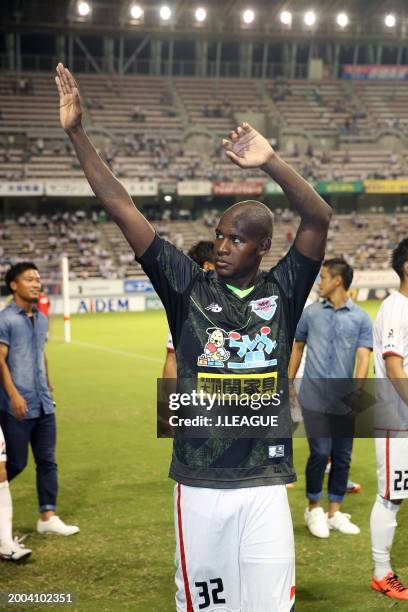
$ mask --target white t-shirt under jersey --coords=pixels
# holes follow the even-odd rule
[[[376,379],[387,379],[385,359],[387,355],[401,356],[404,370],[408,375],[408,298],[399,292],[395,292],[383,301],[378,313],[373,327],[374,349],[374,363]],[[408,406],[403,402],[391,383],[379,380],[376,386],[377,404],[377,416],[382,424],[391,429],[403,429],[408,427]],[[377,425],[379,424],[376,418]]]

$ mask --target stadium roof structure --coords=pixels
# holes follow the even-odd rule
[[[2,0],[0,8],[0,32],[39,32],[93,35],[133,35],[137,32],[146,35],[177,38],[192,34],[209,39],[218,36],[257,40],[272,36],[277,40],[314,36],[319,39],[326,39],[334,36],[341,40],[360,38],[362,41],[372,39],[387,41],[405,38],[408,27],[408,2],[404,0],[315,0],[252,0],[202,0],[171,0],[160,2],[148,0],[137,1],[143,11],[143,19],[131,20],[130,9],[135,2],[128,0],[89,0],[91,11],[88,18],[78,17],[76,0]],[[313,7],[316,17],[315,24],[307,26],[304,22],[304,13]],[[350,19],[346,27],[340,27],[335,20],[338,12],[345,12]],[[164,3],[171,9],[171,17],[167,20],[160,19],[159,9]],[[283,24],[279,18],[282,10],[291,11],[292,19],[290,24]],[[396,16],[395,27],[386,27],[383,20],[388,12]],[[254,13],[252,23],[244,23],[242,18],[244,9],[252,9]],[[204,7],[207,12],[206,19],[199,21],[194,17],[197,7]]]

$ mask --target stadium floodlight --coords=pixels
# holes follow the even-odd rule
[[[396,18],[394,14],[389,14],[385,16],[385,20],[384,21],[386,26],[390,28],[391,28],[395,27],[396,23]]]
[[[160,9],[160,17],[163,21],[167,21],[171,18],[172,12],[169,6],[165,5],[162,5]]]
[[[288,10],[283,10],[280,14],[280,20],[282,24],[287,25],[291,25],[292,21],[292,16],[291,12],[287,11]]]
[[[343,12],[342,12],[338,14],[336,19],[337,23],[341,28],[345,28],[348,24],[349,23],[349,19],[347,14]]]
[[[143,9],[140,5],[136,4],[132,4],[130,8],[130,14],[132,19],[139,20],[143,18],[144,13]]]
[[[249,8],[245,10],[242,15],[242,18],[245,24],[249,25],[249,24],[253,23],[253,22],[255,18],[255,12],[251,9]]]
[[[308,26],[313,26],[316,22],[316,14],[313,10],[309,10],[305,13],[304,18],[304,23]]]
[[[84,1],[81,1],[77,3],[77,10],[78,14],[82,17],[86,17],[90,15],[91,11],[91,7],[89,3]]]
[[[195,17],[196,21],[201,23],[205,21],[207,17],[207,11],[204,7],[200,7],[196,9],[195,13]]]

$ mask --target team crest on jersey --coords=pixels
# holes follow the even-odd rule
[[[222,311],[222,307],[218,304],[214,302],[212,303],[206,307],[205,306],[205,310],[214,312],[215,313],[221,312]]]
[[[234,331],[229,333],[229,348],[233,348],[238,349],[237,356],[244,359],[240,362],[233,362],[229,361],[226,366],[230,369],[247,369],[271,367],[277,365],[277,359],[268,359],[268,357],[277,346],[277,341],[269,339],[270,328],[264,325],[252,340],[247,334],[246,336]]]
[[[215,367],[223,367],[225,362],[229,359],[230,353],[225,348],[225,343],[229,335],[223,330],[219,328],[208,328],[206,331],[208,335],[208,339],[204,348],[204,353],[198,357],[198,366]]]
[[[277,302],[278,296],[268,296],[270,297],[263,298],[256,300],[250,301],[251,308],[254,313],[261,318],[267,321],[271,320],[276,312],[277,306]]]

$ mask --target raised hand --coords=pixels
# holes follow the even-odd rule
[[[59,63],[56,69],[57,75],[55,78],[60,98],[60,122],[62,127],[65,131],[69,131],[81,126],[82,112],[78,87],[70,71],[61,63]]]
[[[239,126],[229,134],[229,139],[223,139],[222,144],[227,156],[237,165],[242,168],[251,168],[260,167],[269,162],[276,155],[272,147],[266,139],[247,123],[243,123],[242,126]]]

